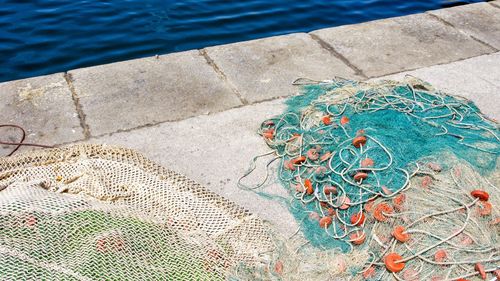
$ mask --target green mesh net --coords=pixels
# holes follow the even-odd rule
[[[30,152],[6,158],[0,158],[0,280],[226,280],[231,277],[237,279],[248,274],[263,275],[275,246],[272,230],[254,215],[181,175],[156,165],[132,150],[96,145],[77,145],[63,148]]]
[[[435,273],[448,270],[444,281],[451,276],[471,276],[479,274],[472,261],[480,261],[486,272],[494,272],[499,261],[499,252],[493,245],[498,242],[497,207],[471,193],[475,187],[493,195],[492,199],[498,199],[498,189],[491,184],[475,182],[465,186],[450,180],[452,170],[463,166],[465,178],[479,172],[478,178],[498,178],[498,156],[500,152],[499,125],[485,115],[469,100],[439,92],[425,82],[409,77],[403,82],[386,81],[367,83],[340,79],[322,82],[304,82],[301,94],[288,99],[286,112],[263,122],[258,133],[265,139],[279,163],[277,174],[281,183],[289,192],[291,199],[276,196],[258,189],[263,184],[251,187],[269,198],[286,202],[294,216],[300,223],[303,236],[316,248],[347,254],[365,254],[370,257],[345,269],[347,276],[360,276],[365,273],[365,279],[383,280],[392,274],[395,279],[413,280],[419,276],[428,281]],[[426,227],[441,225],[434,235],[414,234],[420,239],[405,249],[392,265],[399,266],[407,261],[407,269],[403,278],[395,274],[402,270],[389,269],[384,261],[389,253],[400,245],[393,233],[396,226],[400,225],[398,237],[417,232],[413,227],[423,227],[409,223],[412,219],[418,221],[427,216],[425,223],[437,219]],[[486,235],[480,248],[465,249],[449,242],[467,229],[468,235],[479,240],[482,235],[477,228],[468,229],[471,216],[468,211],[473,208],[483,209],[483,215],[473,214],[478,217],[473,224],[491,231],[491,236]],[[468,262],[457,256],[440,270],[435,261],[426,265],[426,260],[434,260],[427,255],[444,245],[448,253],[455,252],[469,258]],[[406,200],[417,202],[420,197],[428,201],[412,206],[404,205]],[[378,231],[386,231],[386,242],[380,242]],[[441,215],[442,208],[456,209]],[[449,224],[442,222],[449,213],[450,217],[445,219],[454,222]],[[457,210],[466,211],[468,216],[459,215]],[[460,230],[463,218],[467,226]],[[446,235],[451,229],[460,231]],[[410,269],[416,273],[413,279]]]

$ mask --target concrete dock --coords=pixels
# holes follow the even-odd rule
[[[51,75],[0,83],[0,124],[17,124],[29,130],[27,141],[52,145],[87,142],[126,146],[140,151],[150,158],[166,167],[184,174],[274,223],[284,234],[295,231],[296,223],[285,207],[238,188],[236,184],[238,178],[244,173],[253,157],[268,151],[264,141],[255,133],[262,120],[281,113],[284,108],[283,102],[287,96],[296,94],[298,89],[290,83],[301,77],[319,80],[329,79],[335,76],[359,80],[382,79],[399,79],[408,74],[424,79],[443,91],[464,96],[474,101],[487,115],[500,121],[500,0],[431,11],[420,14],[268,38],[86,68]],[[2,140],[17,141],[15,134],[5,133],[0,136]],[[265,171],[260,168],[253,179],[257,180]],[[2,146],[0,152],[3,156],[9,149]],[[276,183],[269,188],[282,189]]]

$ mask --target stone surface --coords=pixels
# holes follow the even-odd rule
[[[324,48],[307,34],[299,33],[256,40],[207,48],[206,50],[209,56],[238,90],[243,97],[250,103],[294,94],[298,91],[291,83],[298,78],[308,78],[318,80],[323,80],[338,76],[349,78],[356,78],[354,71]]]
[[[215,71],[197,51],[190,51],[151,58],[139,59],[75,70],[69,72],[73,79],[73,83],[92,135],[99,135],[165,121],[177,120],[210,112],[221,111],[241,104],[238,98],[226,84],[220,79]]]
[[[182,173],[219,194],[237,203],[276,225],[280,231],[286,234],[292,234],[298,226],[287,208],[274,201],[267,200],[257,195],[253,192],[243,190],[237,187],[238,178],[242,176],[249,166],[252,158],[269,150],[265,143],[256,133],[261,121],[265,119],[281,113],[284,108],[281,101],[271,101],[229,110],[224,112],[206,116],[200,116],[176,122],[171,122],[127,132],[118,133],[90,140],[94,142],[124,146],[136,149],[158,163],[172,170]],[[265,161],[259,161],[257,171],[244,183],[257,183],[265,177]],[[272,183],[268,188],[279,192],[284,190],[279,183]],[[273,174],[271,178],[276,178]]]
[[[75,141],[83,138],[83,130],[81,127],[71,93],[63,74],[61,73],[51,75],[0,83],[0,124],[13,124],[21,126],[26,130],[27,134],[26,142],[32,142],[49,145]],[[19,130],[0,128],[0,140],[7,142],[18,142],[21,135]],[[5,154],[14,147],[0,146],[0,156]]]
[[[401,79],[407,74],[417,77],[431,83],[438,89],[448,93],[465,97],[471,100],[480,108],[482,112],[495,119],[500,121],[500,51],[494,54],[481,56],[444,65],[438,65],[417,70],[384,77],[379,79]]]
[[[432,11],[430,13],[450,23],[455,27],[480,40],[500,50],[500,9],[497,8],[487,3],[478,3],[476,4],[465,5],[451,8]]]
[[[332,46],[337,51],[345,57],[354,65],[359,68],[369,77],[376,77],[393,73],[449,62],[493,52],[492,49],[474,40],[465,34],[442,22],[430,15],[424,14],[417,14],[408,16],[375,21],[353,25],[324,29],[311,32]]]

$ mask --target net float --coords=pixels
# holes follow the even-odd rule
[[[275,264],[275,268],[274,268],[276,273],[279,273],[277,274],[282,275],[283,271],[283,267],[284,267],[282,262],[281,261],[277,261]]]
[[[275,125],[274,121],[270,120],[267,120],[263,122],[263,125],[266,126],[273,126]]]
[[[337,194],[337,188],[333,186],[325,186],[323,190],[325,195],[333,194]]]
[[[328,126],[329,125],[333,124],[332,123],[330,116],[326,115],[328,116],[324,116],[322,119],[323,124]]]
[[[269,129],[263,132],[263,137],[267,139],[273,139],[274,137],[274,129]]]
[[[343,125],[347,124],[350,121],[348,117],[344,116],[342,116],[340,120],[340,124]]]
[[[388,271],[393,272],[399,272],[403,270],[405,266],[405,263],[401,262],[398,263],[397,261],[399,261],[403,259],[399,254],[395,253],[390,253],[384,258],[384,262]]]
[[[388,195],[392,194],[392,191],[388,188],[386,186],[382,185],[381,188],[384,193],[384,194]]]
[[[479,274],[483,280],[486,280],[486,274],[485,270],[484,265],[483,265],[480,263],[476,263],[474,269],[475,267],[475,269]]]
[[[324,216],[326,217],[322,217],[319,221],[319,224],[321,228],[325,228],[332,224],[332,218],[328,216]]]
[[[485,191],[481,190],[477,189],[479,190],[474,190],[470,193],[473,197],[477,198],[482,201],[488,201],[489,197],[489,194]]]
[[[367,141],[366,137],[364,136],[359,136],[355,137],[352,141],[353,146],[354,146],[358,148],[360,148],[360,147],[365,145]]]
[[[344,194],[344,196],[338,198],[338,203],[341,204],[342,204],[339,208],[343,210],[345,210],[349,208],[351,206],[349,205],[351,201],[348,196],[347,198]]]
[[[364,208],[367,212],[372,212],[373,210],[374,205],[374,201],[369,201],[365,203]]]
[[[364,158],[366,159],[362,159],[360,163],[361,167],[372,167],[374,164],[374,160],[370,158]]]
[[[440,262],[440,263],[446,260],[448,255],[447,256],[447,252],[443,249],[441,249],[437,251],[436,252],[434,255],[434,259],[436,262]]]
[[[304,181],[304,185],[306,189],[306,193],[309,195],[311,195],[313,193],[313,189],[311,180],[309,179],[305,179]]]
[[[402,226],[396,226],[393,231],[392,234],[395,239],[403,243],[408,241],[411,237],[408,233],[405,233],[405,228]]]
[[[384,214],[384,213],[389,214],[393,213],[393,208],[389,205],[385,203],[381,203],[375,206],[373,215],[376,220],[382,222],[388,221],[386,220],[388,219]]]
[[[313,148],[311,149],[309,149],[306,154],[309,159],[313,161],[317,160],[319,158],[319,154],[317,150]]]
[[[309,218],[313,220],[318,220],[319,222],[320,218],[320,215],[316,212],[310,212],[309,214]]]
[[[331,152],[328,151],[320,157],[320,162],[323,162],[331,158],[331,154],[332,156]]]
[[[300,156],[291,160],[289,161],[294,165],[299,165],[306,161],[306,157],[304,156]]]
[[[393,204],[396,206],[402,206],[404,204],[406,199],[406,195],[404,194],[400,194],[396,196],[392,199]]]
[[[361,213],[356,213],[351,216],[351,224],[359,226],[363,224],[366,219],[366,217],[363,212],[359,212]]]
[[[478,211],[479,215],[483,216],[487,216],[491,215],[492,209],[492,205],[490,202],[486,201],[479,201],[479,209]]]
[[[439,164],[433,162],[429,162],[427,165],[429,168],[435,172],[441,172],[442,168]]]
[[[355,174],[353,178],[354,178],[354,180],[358,182],[367,178],[368,176],[368,174],[363,172],[359,172]]]
[[[364,232],[362,231],[357,231],[349,235],[351,242],[356,245],[360,245],[363,244],[366,238],[366,236]]]
[[[375,277],[376,270],[375,269],[373,266],[370,266],[369,268],[365,270],[362,274],[365,280],[366,279],[370,279],[374,277]]]

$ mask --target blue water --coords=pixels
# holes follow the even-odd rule
[[[327,1],[311,0],[293,1],[277,0],[269,1],[255,0],[239,1],[205,0],[164,1],[156,0],[30,0],[0,0],[0,81],[5,81],[69,70],[82,67],[209,46],[296,32],[305,32],[321,28],[361,22],[377,19],[416,13],[439,8],[456,3],[445,0],[340,0]],[[471,0],[465,2],[482,2],[479,0]]]

